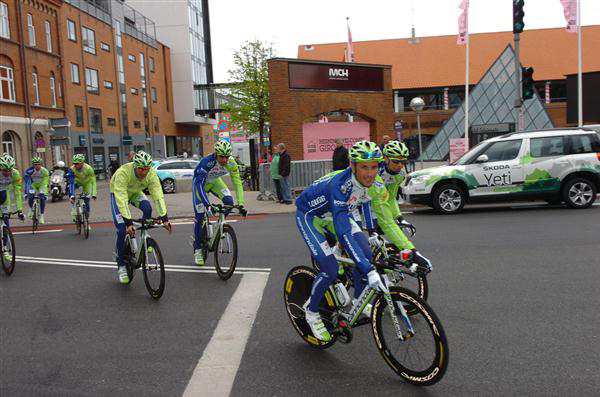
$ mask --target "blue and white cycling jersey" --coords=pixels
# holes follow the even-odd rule
[[[225,166],[221,166],[216,159],[216,154],[212,153],[201,160],[196,167],[194,171],[193,182],[205,207],[210,205],[209,199],[204,188],[205,183],[209,182],[209,183],[225,175],[230,174],[236,191],[236,197],[239,203],[243,205],[243,192],[242,185],[237,164],[232,157],[229,158],[227,164]]]

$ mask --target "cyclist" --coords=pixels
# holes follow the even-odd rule
[[[31,209],[33,205],[35,192],[37,192],[40,200],[40,213],[39,224],[45,224],[44,216],[46,197],[47,196],[49,173],[47,169],[42,166],[43,159],[37,156],[32,158],[32,166],[25,171],[25,190],[24,188],[25,195],[28,200],[30,209],[27,217],[32,218],[32,213]]]
[[[83,154],[75,154],[72,160],[73,164],[67,171],[66,175],[68,182],[68,189],[72,206],[71,213],[74,222],[76,221],[75,192],[78,187],[82,187],[83,192],[86,196],[84,198],[85,210],[89,218],[91,210],[90,201],[90,195],[95,201],[97,192],[96,187],[96,176],[92,167],[85,163],[85,158]]]
[[[331,248],[326,242],[325,232],[320,224],[325,217],[332,216],[334,230],[343,247],[357,265],[354,269],[353,279],[355,287],[354,298],[358,298],[365,285],[362,277],[366,275],[370,287],[381,289],[385,288],[378,273],[371,264],[371,252],[368,241],[353,217],[359,208],[362,209],[367,229],[372,230],[375,225],[371,215],[370,204],[371,199],[368,194],[368,188],[374,184],[384,185],[377,174],[379,162],[383,160],[382,153],[375,143],[367,141],[359,141],[350,148],[350,159],[351,167],[338,173],[331,173],[316,181],[296,199],[297,208],[296,221],[299,231],[321,270],[314,280],[310,297],[305,304],[306,319],[314,336],[323,341],[329,341],[331,336],[324,325],[319,313],[319,305],[329,285],[335,281],[338,271],[338,264]]]
[[[200,266],[204,265],[204,260],[201,249],[202,245],[203,237],[202,225],[205,214],[210,217],[213,211],[208,197],[207,192],[211,192],[219,198],[226,205],[233,205],[234,203],[230,191],[220,177],[229,174],[235,188],[236,199],[240,207],[240,213],[245,216],[247,213],[243,207],[244,203],[244,198],[242,184],[237,163],[232,156],[232,148],[229,142],[222,140],[215,144],[213,153],[203,158],[195,168],[193,180],[193,204],[195,216],[194,237],[194,253],[195,263]]]
[[[152,218],[152,207],[143,190],[147,188],[153,198],[157,210],[165,228],[171,233],[172,227],[168,219],[167,212],[161,185],[158,177],[152,166],[152,157],[144,151],[139,151],[133,157],[133,161],[122,166],[115,172],[110,181],[110,190],[111,210],[114,224],[117,229],[117,236],[116,245],[119,281],[124,284],[130,283],[124,261],[125,239],[126,233],[133,237],[135,232],[129,207],[129,203],[143,211],[143,220]]]
[[[10,202],[9,191],[11,187],[14,192],[14,196],[19,219],[23,222],[24,216],[22,212],[22,181],[20,173],[15,167],[15,160],[8,153],[4,153],[0,158],[0,211],[2,214],[10,212]],[[4,252],[5,259],[9,261],[12,260],[12,255],[8,252]],[[10,228],[8,216],[5,220],[6,226]],[[5,236],[5,247],[7,236]]]

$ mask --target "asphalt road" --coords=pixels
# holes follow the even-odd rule
[[[119,285],[111,262],[115,230],[109,225],[94,225],[90,240],[84,241],[70,228],[38,235],[16,234],[17,255],[39,258],[18,263],[12,277],[0,276],[0,396],[61,395],[104,395],[177,396],[182,395],[229,302],[246,273],[268,274],[268,280],[231,391],[231,396],[370,395],[439,396],[487,395],[592,396],[600,389],[600,341],[597,333],[600,328],[598,282],[600,275],[600,206],[578,211],[541,205],[516,207],[506,206],[474,207],[457,216],[439,216],[428,210],[419,210],[405,216],[419,228],[414,243],[435,264],[430,279],[430,303],[444,324],[450,347],[450,364],[443,381],[429,388],[412,387],[393,374],[377,352],[369,327],[356,328],[352,344],[337,344],[324,352],[311,348],[298,337],[287,318],[282,300],[283,281],[290,267],[308,263],[308,253],[296,229],[292,214],[261,216],[233,224],[240,241],[240,272],[224,283],[212,271],[193,272],[191,249],[187,242],[192,225],[178,224],[172,236],[161,230],[152,231],[170,268],[162,300],[155,302],[147,294],[140,273],[129,287]],[[208,395],[214,390],[209,382],[199,394]],[[64,259],[61,264],[31,262],[52,262],[42,258]]]

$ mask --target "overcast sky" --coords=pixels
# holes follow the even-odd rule
[[[458,33],[459,0],[360,0],[307,0],[301,1],[279,0],[209,0],[214,78],[216,82],[225,82],[229,80],[227,71],[233,67],[232,53],[246,41],[256,39],[273,42],[277,57],[297,58],[297,45],[342,42],[347,41],[346,17],[349,17],[353,40],[358,41],[411,37],[411,25],[414,21],[417,36],[453,35]],[[512,31],[512,0],[470,0],[469,29],[471,33],[502,31]],[[528,29],[535,29],[566,26],[561,0],[525,0],[525,34]],[[600,25],[600,0],[581,0],[581,19],[583,25]]]

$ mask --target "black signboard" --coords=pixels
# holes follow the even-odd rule
[[[383,76],[383,67],[356,66],[345,64],[318,64],[295,62],[288,62],[289,87],[293,89],[339,90],[362,91],[384,91]]]

